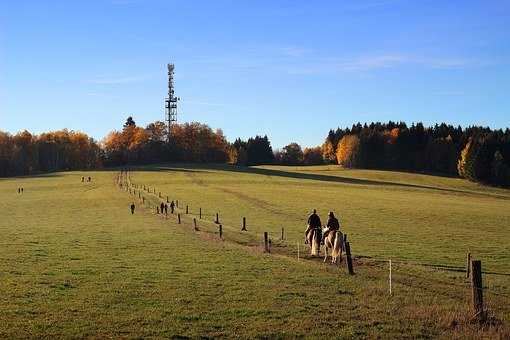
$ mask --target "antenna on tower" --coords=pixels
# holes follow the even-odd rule
[[[181,99],[175,96],[174,83],[174,64],[167,64],[168,72],[168,97],[165,98],[165,113],[168,130],[168,140],[170,140],[171,136],[172,125],[177,122],[177,102]]]

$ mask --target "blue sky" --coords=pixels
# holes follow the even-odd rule
[[[178,121],[199,121],[223,130],[229,140],[266,133],[276,148],[295,141],[305,146],[321,144],[330,128],[348,126],[358,121],[422,121],[427,124],[443,121],[464,126],[478,124],[499,127],[510,127],[510,1],[417,1],[395,0],[315,1],[240,0],[188,1],[123,0],[82,1],[0,1],[0,130],[15,132],[25,128],[36,133],[63,128],[84,131],[99,140],[113,129],[119,129],[129,114],[141,125],[164,118],[163,103],[166,92],[166,63],[173,62],[176,66],[176,92],[181,98]]]

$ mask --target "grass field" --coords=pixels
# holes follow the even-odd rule
[[[191,215],[183,215],[183,224],[177,225],[175,217],[165,219],[153,213],[158,196],[144,192],[146,206],[115,185],[116,171],[71,172],[24,178],[0,179],[0,201],[2,214],[0,221],[0,337],[170,337],[175,336],[278,337],[323,336],[344,337],[490,337],[500,333],[509,337],[510,305],[510,191],[480,186],[460,179],[383,171],[345,170],[330,166],[237,168],[225,166],[164,165],[138,168],[131,171],[131,182],[148,186],[179,202],[180,213],[188,204]],[[324,221],[329,210],[336,211],[349,238],[355,258],[356,276],[347,276],[344,266],[334,267],[309,258],[297,260],[297,242],[304,252],[303,235],[307,215],[315,207]],[[494,325],[481,328],[465,320],[469,317],[469,286],[462,271],[467,250],[483,262],[486,301],[495,317]],[[273,255],[262,254],[260,247],[263,231],[268,231],[273,241]],[[394,262],[393,297],[388,295],[388,258]],[[217,211],[224,228],[225,241],[219,240],[213,220]],[[198,221],[201,232],[192,232],[191,218],[197,216],[200,207],[204,219]],[[243,215],[247,218],[248,232],[239,232]],[[129,203],[137,202],[136,214],[129,214]],[[83,175],[93,177],[92,183],[80,183]],[[19,186],[25,187],[25,194],[16,194]],[[282,226],[285,230],[285,240],[279,240]]]

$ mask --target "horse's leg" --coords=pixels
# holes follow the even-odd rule
[[[324,247],[325,256],[323,262],[325,263],[327,261],[328,255],[328,247],[326,243],[326,241]]]

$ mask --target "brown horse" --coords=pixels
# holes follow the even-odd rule
[[[325,253],[324,262],[326,262],[328,258],[328,253],[331,249],[331,264],[337,264],[342,262],[343,240],[343,234],[339,231],[332,230],[328,234],[324,241]]]
[[[320,248],[320,241],[321,241],[318,235],[318,230],[314,228],[312,228],[307,232],[306,239],[311,251],[310,255],[313,256],[319,256]]]

